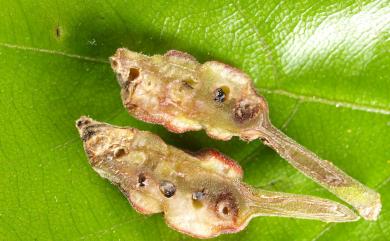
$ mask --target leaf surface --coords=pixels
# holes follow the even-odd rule
[[[272,190],[315,195],[338,200],[334,196],[293,169],[273,151],[265,147],[258,141],[247,143],[234,139],[228,142],[211,140],[202,131],[176,135],[160,127],[140,122],[129,116],[122,106],[119,95],[119,87],[108,63],[108,58],[119,46],[148,54],[164,53],[171,48],[189,52],[201,61],[220,60],[242,69],[252,77],[258,89],[269,101],[272,122],[294,139],[336,165],[358,180],[381,193],[384,207],[378,222],[359,221],[355,223],[329,224],[313,221],[271,217],[255,218],[246,229],[238,234],[224,235],[214,240],[388,240],[390,235],[390,77],[389,38],[390,14],[389,1],[273,1],[77,1],[73,0],[9,1],[1,0],[0,57],[0,238],[6,240],[185,240],[192,239],[168,228],[160,214],[148,217],[136,213],[117,189],[94,172],[87,162],[74,123],[80,115],[89,115],[98,120],[120,125],[128,125],[157,133],[168,143],[186,149],[195,150],[206,147],[213,147],[237,160],[244,168],[244,180],[252,185]]]

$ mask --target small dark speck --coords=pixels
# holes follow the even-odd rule
[[[81,127],[83,125],[83,121],[82,120],[78,120],[76,123],[77,127]]]
[[[222,212],[224,213],[222,214],[228,215],[229,213],[229,209],[227,207],[223,207]]]
[[[146,183],[146,176],[142,173],[138,175],[138,184],[140,187],[144,187],[146,185],[145,181]]]
[[[114,156],[117,158],[119,158],[125,155],[126,153],[126,151],[122,148],[120,148],[114,151]]]
[[[226,97],[226,95],[223,89],[221,88],[217,88],[214,92],[214,101],[221,103],[225,101]]]
[[[58,39],[61,38],[62,34],[62,31],[60,26],[57,26],[55,30],[55,34]]]
[[[91,122],[87,119],[79,119],[76,123],[77,127],[81,128],[82,126],[87,125]]]
[[[202,191],[196,191],[198,192],[194,192],[192,195],[193,200],[200,200],[204,199],[205,195],[206,194]]]

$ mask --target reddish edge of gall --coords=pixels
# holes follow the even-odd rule
[[[164,119],[162,118],[154,117],[146,113],[143,113],[143,111],[139,111],[131,112],[129,110],[130,114],[134,115],[139,119],[146,122],[153,124],[158,124],[163,126],[169,130],[170,131],[176,133],[183,133],[188,131],[197,130],[199,129],[194,128],[179,128],[170,122],[164,121]]]
[[[200,157],[208,154],[214,157],[218,160],[227,165],[231,168],[237,173],[241,176],[243,175],[243,171],[241,166],[232,159],[230,158],[218,151],[213,149],[204,149],[206,150],[202,150],[195,154],[198,156],[200,156]]]

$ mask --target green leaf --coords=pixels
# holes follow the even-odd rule
[[[241,68],[253,78],[258,89],[268,99],[273,123],[299,142],[344,170],[358,180],[381,193],[384,208],[377,222],[360,221],[355,223],[329,224],[313,221],[271,217],[255,218],[241,233],[221,236],[215,240],[388,240],[390,235],[390,80],[389,35],[390,17],[389,1],[317,1],[311,0],[289,1],[111,1],[41,0],[7,1],[1,0],[0,27],[0,220],[0,238],[4,240],[191,240],[165,226],[162,215],[142,216],[134,211],[116,187],[101,178],[90,168],[73,122],[81,115],[89,115],[98,120],[120,125],[129,125],[157,133],[170,144],[193,150],[205,147],[214,147],[236,159],[244,167],[246,183],[267,189],[315,195],[341,201],[293,169],[273,151],[265,147],[258,141],[245,143],[236,139],[226,142],[211,140],[202,131],[179,135],[171,133],[160,127],[140,122],[129,116],[122,106],[119,95],[119,88],[107,60],[119,46],[148,54],[163,53],[171,48],[189,52],[202,61],[216,59]]]

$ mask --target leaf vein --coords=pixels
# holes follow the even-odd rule
[[[349,109],[372,113],[387,115],[390,115],[390,109],[378,107],[370,105],[366,105],[353,103],[325,98],[313,95],[309,96],[295,93],[281,89],[275,89],[259,88],[260,91],[270,94],[274,94],[283,96],[288,97],[292,99],[301,100],[302,102],[315,103],[323,104],[333,106],[337,108],[341,107],[342,108],[347,108]]]
[[[13,44],[0,42],[0,46],[9,48],[14,49],[29,51],[44,53],[54,55],[58,55],[87,61],[99,63],[103,63],[105,64],[110,62],[107,60],[99,59],[91,57],[74,54],[64,52],[60,51],[47,49],[31,47]]]
[[[390,109],[378,107],[371,105],[367,105],[352,103],[344,101],[340,101],[321,97],[313,95],[309,96],[295,93],[281,89],[274,89],[260,88],[259,90],[266,93],[279,95],[288,97],[294,99],[300,100],[303,102],[318,103],[337,107],[346,108],[354,110],[385,115],[390,115]],[[85,56],[63,52],[54,50],[38,48],[18,45],[0,42],[0,46],[9,48],[14,49],[44,53],[48,54],[64,56],[77,59],[99,63],[103,63],[105,64],[110,63],[106,60]]]

